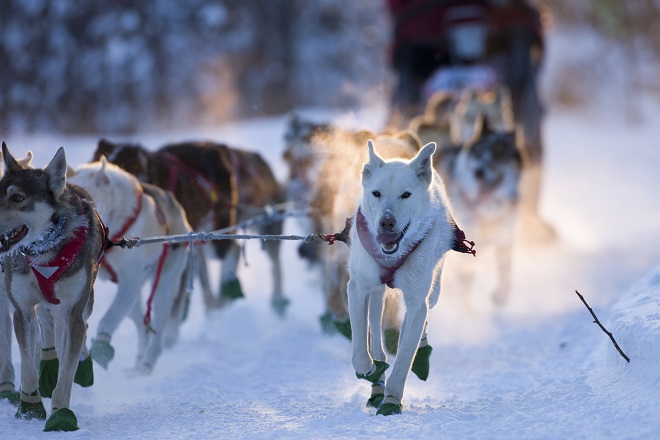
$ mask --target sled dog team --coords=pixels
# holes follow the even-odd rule
[[[502,304],[510,287],[511,245],[524,155],[512,127],[483,112],[474,117],[470,134],[454,144],[445,140],[445,121],[416,121],[418,131],[378,135],[368,131],[354,132],[294,118],[289,125],[285,157],[291,172],[286,194],[261,156],[215,143],[181,143],[150,151],[140,146],[100,140],[92,162],[70,170],[62,147],[44,169],[32,168],[30,152],[25,159],[16,159],[2,142],[3,167],[0,182],[0,255],[3,273],[0,279],[0,397],[17,405],[17,418],[46,420],[45,431],[78,430],[76,415],[69,409],[72,384],[93,385],[92,359],[107,369],[115,354],[111,336],[125,317],[130,317],[138,329],[136,369],[147,374],[153,369],[163,348],[174,344],[187,302],[188,252],[195,252],[197,271],[207,308],[219,307],[244,295],[236,273],[241,248],[230,240],[210,243],[215,256],[223,260],[219,293],[211,290],[203,249],[179,244],[141,246],[127,251],[113,249],[120,238],[185,234],[193,230],[218,230],[269,211],[270,206],[289,200],[314,200],[311,219],[316,232],[341,231],[348,246],[301,246],[300,255],[323,264],[325,302],[331,324],[352,338],[352,361],[357,377],[373,384],[368,404],[384,415],[401,413],[404,388],[409,371],[426,381],[431,351],[426,335],[428,312],[438,301],[443,264],[448,250],[476,254],[462,229],[497,248],[500,280],[492,298]],[[117,292],[87,349],[87,320],[92,312],[96,275],[117,283]],[[278,240],[263,245],[272,262],[273,286],[272,307],[282,314],[288,302],[283,293]],[[11,310],[21,358],[20,388],[16,386],[11,358]],[[258,233],[281,234],[282,220],[258,224]],[[427,114],[438,115],[446,102],[437,99]],[[140,294],[146,281],[152,286],[146,305]],[[49,418],[40,397],[52,397]],[[406,303],[402,323],[398,317],[398,300]],[[390,372],[385,351],[397,355]],[[421,146],[422,126],[425,139],[437,137]],[[468,287],[472,273],[464,277]]]

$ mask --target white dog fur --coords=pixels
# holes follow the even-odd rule
[[[446,194],[442,181],[432,166],[432,156],[436,147],[435,143],[429,143],[410,161],[397,159],[385,161],[374,150],[373,143],[369,141],[369,159],[362,171],[363,192],[356,214],[362,211],[368,231],[376,244],[380,233],[401,234],[397,245],[378,243],[381,260],[387,265],[392,264],[418,242],[418,247],[408,254],[408,258],[396,272],[391,284],[401,291],[406,308],[396,360],[385,384],[384,399],[378,412],[388,404],[399,408],[384,415],[400,412],[405,383],[419,345],[426,332],[427,317],[430,309],[436,305],[440,292],[440,282],[445,253],[453,247],[455,242],[454,227]],[[377,370],[374,360],[385,362],[386,356],[381,340],[381,320],[384,296],[388,288],[379,277],[379,266],[358,237],[358,221],[354,221],[351,230],[351,243],[349,265],[348,299],[352,331],[352,364],[357,374],[364,376]]]
[[[182,285],[182,277],[186,267],[187,248],[182,245],[170,246],[167,252],[153,300],[154,315],[149,328],[143,323],[145,301],[140,300],[143,283],[155,280],[156,268],[164,246],[158,245],[145,245],[128,250],[110,249],[104,257],[104,264],[99,271],[99,278],[110,279],[108,264],[116,274],[118,283],[116,296],[100,321],[91,350],[93,358],[107,369],[107,362],[97,359],[103,350],[107,350],[112,336],[122,320],[128,315],[136,325],[138,338],[138,356],[135,369],[142,374],[151,372],[165,344],[164,337],[167,331],[177,332],[179,318],[173,309]],[[150,237],[171,234],[185,234],[191,231],[183,209],[170,193],[147,184],[141,184],[135,177],[109,162],[102,156],[101,161],[80,165],[68,180],[86,189],[92,195],[100,215],[110,232],[111,237],[120,231],[137,210],[137,198],[141,196],[141,209],[125,233],[125,237]],[[162,211],[164,219],[159,219],[158,208]]]

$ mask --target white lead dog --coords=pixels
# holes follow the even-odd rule
[[[453,221],[443,183],[432,167],[432,157],[436,147],[435,143],[429,143],[410,161],[398,159],[385,161],[374,150],[373,142],[369,141],[369,161],[363,166],[362,179],[363,193],[351,227],[351,243],[349,265],[348,299],[352,333],[352,363],[358,377],[373,382],[372,396],[367,404],[378,408],[377,414],[390,415],[402,412],[402,400],[406,378],[411,369],[423,380],[428,373],[428,357],[431,347],[425,344],[426,327],[428,312],[438,301],[445,253],[452,249],[463,252],[475,253],[463,244],[465,237]],[[388,287],[401,290],[406,307],[395,364],[384,387],[382,380],[388,366],[381,339],[381,325],[384,296]],[[427,347],[425,372],[415,371],[414,357]]]

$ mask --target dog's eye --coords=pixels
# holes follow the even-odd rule
[[[12,201],[16,203],[18,203],[22,202],[25,198],[19,194],[14,194],[11,198]]]
[[[381,197],[381,193],[378,191],[373,191],[372,193],[376,198],[380,198]]]
[[[411,195],[411,193],[407,191],[405,192],[401,195],[402,200],[403,199],[406,199],[410,197]]]

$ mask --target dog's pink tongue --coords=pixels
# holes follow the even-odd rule
[[[396,242],[399,237],[401,234],[401,232],[382,232],[378,234],[377,233],[376,240],[381,244],[388,244]]]

